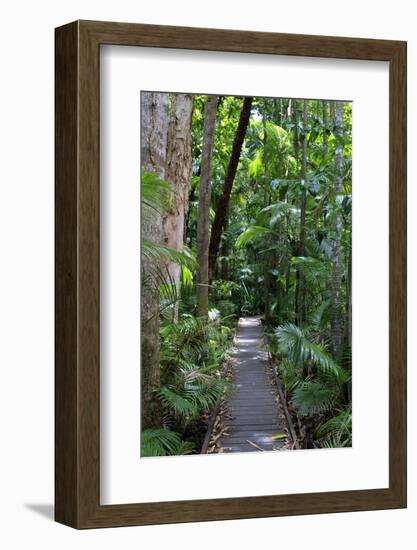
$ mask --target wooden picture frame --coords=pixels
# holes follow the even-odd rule
[[[401,508],[406,506],[406,97],[406,42],[394,41],[268,33],[86,21],[78,21],[56,28],[56,325],[55,478],[56,486],[55,521],[77,528],[91,528],[339,512]],[[389,488],[317,493],[116,505],[100,505],[99,490],[100,401],[99,310],[99,64],[100,46],[104,44],[232,52],[381,61],[389,62],[390,99],[389,168]]]

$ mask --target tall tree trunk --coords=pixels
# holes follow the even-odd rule
[[[208,270],[209,250],[209,216],[211,197],[212,160],[215,135],[215,126],[218,100],[218,96],[208,96],[206,102],[204,118],[203,138],[200,181],[200,190],[197,229],[197,256],[198,266],[197,289],[197,317],[207,318],[208,314],[208,294],[209,274]]]
[[[345,340],[348,347],[351,348],[352,336],[352,286],[351,282],[352,276],[352,251],[351,244],[349,244],[349,249],[347,261],[348,265],[347,266],[346,289],[345,321]]]
[[[289,108],[291,113],[291,121],[294,126],[293,129],[293,140],[294,154],[296,162],[296,167],[297,173],[299,170],[299,140],[298,119],[297,104],[297,100],[293,99],[295,100],[290,100],[290,104]]]
[[[324,156],[327,156],[328,152],[328,102],[326,101],[322,101],[323,121],[323,150]]]
[[[342,261],[341,244],[343,225],[342,215],[337,200],[337,196],[343,192],[343,181],[342,177],[343,161],[343,146],[339,138],[343,137],[343,102],[336,101],[334,108],[334,121],[336,141],[335,158],[334,196],[336,212],[334,223],[332,245],[332,271],[330,277],[330,285],[332,297],[331,310],[331,344],[332,352],[337,361],[341,359],[343,341],[343,306],[341,297],[343,268]]]
[[[186,243],[189,237],[189,232],[190,212],[190,208],[189,208],[185,215],[184,230],[183,242]],[[197,188],[197,186],[191,185],[191,188],[190,193],[188,199],[188,203],[189,205],[193,203],[194,202]],[[190,247],[192,247],[193,243],[191,237],[190,240]]]
[[[351,357],[352,335],[352,287],[351,283],[352,275],[352,250],[350,242],[349,245],[349,249],[347,261],[348,263],[347,267],[346,288],[345,322],[344,333],[345,331],[344,340],[344,344],[348,349]],[[352,403],[352,384],[351,380],[349,381],[344,389],[344,398],[346,403]],[[351,367],[351,365],[346,364],[347,368]]]
[[[300,178],[302,182],[302,187],[300,199],[300,231],[297,254],[298,256],[303,257],[305,254],[306,217],[306,187],[307,165],[307,136],[306,132],[307,124],[307,101],[304,99],[302,116],[304,137],[303,137],[301,165]],[[305,292],[303,276],[299,268],[297,268],[296,273],[295,304],[295,310],[296,324],[300,326],[305,322]],[[298,140],[297,142],[296,156],[298,161]],[[298,129],[297,131],[297,140],[298,138]]]
[[[289,251],[288,250],[286,259],[285,276],[285,296],[288,297],[290,291],[291,277],[291,252]]]
[[[192,140],[191,129],[193,106],[193,96],[189,94],[173,94],[171,102],[171,108],[168,137],[167,164],[165,179],[169,182],[174,192],[172,201],[169,209],[165,214],[163,220],[164,243],[169,247],[176,250],[182,250],[185,230],[185,221],[188,210],[188,199],[192,169]],[[171,282],[177,286],[177,293],[180,293],[180,266],[174,262],[170,262],[167,266]],[[174,307],[174,322],[178,317],[178,302]]]
[[[263,203],[264,207],[268,206],[270,194],[269,191],[269,160],[267,152],[267,126],[266,105],[266,101],[264,101],[263,126],[263,149],[264,171],[264,201]],[[270,326],[270,254],[268,251],[264,256],[263,266],[264,284],[264,317],[266,326]]]
[[[228,280],[229,274],[229,264],[228,260],[229,252],[229,243],[227,238],[223,238],[220,249],[220,254],[223,258],[221,264],[219,272],[220,272],[220,278],[223,280]],[[227,230],[228,220],[228,216],[226,216],[226,223],[223,232],[224,236]]]
[[[239,121],[234,140],[231,154],[224,181],[222,194],[217,204],[214,221],[212,227],[209,252],[209,279],[211,282],[214,271],[219,249],[222,233],[226,223],[226,218],[232,189],[244,140],[250,117],[252,102],[253,98],[249,97],[244,99]]]
[[[155,396],[160,386],[159,339],[159,307],[160,295],[159,286],[154,277],[147,277],[151,281],[145,287],[142,283],[141,294],[141,429],[162,426],[162,409],[160,401]],[[142,117],[141,138],[141,166],[143,170],[157,174],[161,179],[165,178],[168,123],[168,94],[143,92],[141,96],[141,113]],[[153,222],[141,224],[141,237],[156,243],[162,243],[162,215],[155,212]],[[143,260],[142,265],[142,281],[147,272],[154,267]]]
[[[304,135],[303,140],[302,155],[301,178],[303,182],[303,187],[301,197],[300,220],[300,235],[299,256],[304,257],[305,253],[306,227],[306,189],[307,167],[307,101],[304,99],[303,110],[303,127]],[[304,323],[306,315],[305,308],[306,303],[305,290],[305,281],[302,273],[300,271],[299,290],[299,321],[301,325]]]

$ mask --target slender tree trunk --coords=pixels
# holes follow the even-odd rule
[[[183,238],[183,242],[186,243],[189,236],[189,228],[190,214],[190,210],[189,208],[185,215],[184,234]],[[197,186],[191,186],[191,190],[189,195],[188,202],[189,205],[193,203],[195,199],[196,191]],[[190,247],[192,247],[193,243],[191,237],[190,240]]]
[[[341,296],[343,267],[342,263],[341,244],[343,225],[342,215],[337,200],[338,195],[343,192],[343,181],[342,177],[343,161],[343,146],[338,139],[343,136],[343,102],[336,101],[334,108],[334,120],[336,141],[335,158],[334,198],[335,202],[336,214],[334,222],[332,245],[332,269],[330,277],[330,285],[332,297],[331,314],[331,342],[332,352],[337,361],[341,359],[343,341],[343,306]]]
[[[303,128],[304,132],[302,152],[302,157],[301,178],[303,182],[303,187],[301,197],[300,220],[300,242],[299,255],[304,258],[305,254],[306,226],[306,192],[307,164],[307,101],[304,99],[303,110]],[[306,315],[305,308],[306,303],[305,290],[305,281],[302,273],[300,273],[299,290],[299,308],[300,306],[299,314],[300,324],[304,323]]]
[[[288,296],[290,291],[291,275],[291,265],[290,260],[291,262],[291,253],[288,253],[287,257],[287,261],[285,275],[285,295]]]
[[[352,249],[349,243],[349,249],[347,262],[348,262],[347,268],[346,287],[345,324],[345,340],[348,347],[351,348],[352,334],[352,287],[351,283],[352,275]]]
[[[270,193],[269,192],[269,160],[267,150],[267,128],[266,105],[264,105],[263,122],[263,149],[264,171],[264,201],[263,203],[264,207],[268,206]],[[264,311],[265,325],[270,326],[270,254],[268,251],[264,256],[263,264],[264,286]]]
[[[352,249],[349,242],[348,263],[347,269],[346,288],[346,302],[345,309],[346,307],[345,318],[345,337],[345,344],[348,348],[351,355],[352,337],[352,287],[351,283],[352,275]],[[346,403],[352,403],[352,385],[351,380],[344,389],[344,398]]]
[[[294,126],[293,131],[293,140],[294,154],[296,161],[296,169],[298,173],[299,167],[299,142],[298,119],[297,106],[297,102],[294,98],[291,102],[290,110],[291,108],[291,119]]]
[[[294,100],[290,100],[290,104],[291,120],[293,125],[293,141],[294,155],[296,162],[296,170],[299,174],[299,138],[298,121],[297,102],[294,98]],[[294,306],[294,312],[295,320],[296,324],[299,324],[299,280],[300,276],[299,269],[296,267],[295,276]],[[298,255],[298,244],[295,251]]]
[[[209,279],[211,282],[214,271],[219,249],[221,237],[226,223],[226,218],[232,189],[246,132],[248,126],[253,98],[249,97],[244,99],[239,121],[234,140],[232,150],[223,185],[223,190],[216,207],[215,218],[212,227],[209,254]]]
[[[188,94],[173,94],[171,102],[171,109],[168,138],[166,179],[170,184],[174,192],[172,201],[169,209],[165,214],[163,220],[164,243],[169,247],[176,250],[182,250],[185,230],[185,221],[188,210],[188,199],[192,169],[192,140],[191,129],[193,106],[193,96]],[[170,262],[167,266],[170,277],[170,282],[176,285],[178,295],[180,291],[180,278],[181,268],[176,262]],[[178,301],[174,307],[174,322],[178,317]]]
[[[223,258],[221,263],[220,274],[220,278],[223,280],[228,280],[229,274],[229,266],[228,262],[229,250],[229,243],[227,237],[222,239],[220,250],[220,253]],[[224,237],[227,229],[228,221],[228,216],[227,214],[225,226],[223,232]]]
[[[307,101],[304,99],[303,106],[303,112],[302,117],[304,134],[302,148],[302,155],[300,177],[302,184],[302,188],[300,200],[300,232],[297,255],[303,257],[305,254],[306,217],[306,187],[307,165],[307,137],[306,133],[307,123]],[[301,326],[305,320],[305,287],[302,273],[298,267],[296,273],[296,288],[295,292],[296,296],[295,300],[296,304],[295,312],[296,314],[296,324]]]
[[[209,252],[209,215],[211,195],[212,159],[215,135],[215,126],[218,100],[218,96],[208,96],[206,102],[204,120],[202,153],[200,183],[200,188],[197,231],[197,256],[198,266],[197,289],[197,317],[207,318],[208,314],[208,296],[209,274],[208,268]]]
[[[328,152],[328,102],[323,100],[322,104],[323,116],[323,150],[324,156],[327,156]]]
[[[334,122],[335,114],[335,103],[334,101],[330,101],[329,103],[330,115],[332,122]]]
[[[162,426],[162,409],[160,401],[155,395],[160,386],[159,343],[159,303],[160,299],[159,286],[154,278],[149,277],[150,283],[145,286],[142,283],[141,298],[141,429]],[[141,165],[143,170],[157,174],[162,180],[165,176],[168,124],[168,94],[143,92],[141,98],[142,127],[141,132]],[[156,212],[154,218],[151,223],[142,223],[141,232],[141,237],[157,243],[162,243],[162,216]],[[142,264],[142,279],[146,273],[152,267],[144,260]]]

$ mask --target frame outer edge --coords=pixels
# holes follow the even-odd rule
[[[390,487],[402,508],[407,507],[407,266],[407,113],[407,42],[401,42],[395,50],[390,65],[390,195],[389,199],[390,209],[390,236],[389,261],[390,287],[389,291],[390,323],[390,389],[395,395],[390,394],[389,412],[390,438],[389,444],[390,448]]]
[[[56,29],[56,402],[56,521],[77,528],[90,528],[200,521],[401,508],[406,507],[405,352],[405,280],[406,140],[406,46],[404,42],[232,31],[86,21],[78,21]],[[393,391],[390,397],[390,489],[274,496],[101,506],[99,500],[99,261],[99,44],[116,44],[222,50],[222,38],[225,42],[224,51],[261,52],[264,39],[267,53],[381,60],[390,61],[390,156],[390,200],[393,224],[390,228],[390,285],[390,387]]]
[[[77,298],[78,286],[78,219],[77,211],[78,195],[78,129],[77,125],[78,113],[78,23],[74,22],[55,30],[55,520],[66,525],[74,527],[78,526],[79,484],[78,381],[78,302]]]
[[[99,499],[100,487],[100,368],[99,348],[100,344],[100,283],[99,279],[100,263],[100,231],[99,222],[100,200],[100,138],[99,134],[100,120],[100,87],[99,54],[100,44],[92,35],[88,27],[79,22],[79,66],[78,129],[79,133],[78,210],[78,258],[79,262],[78,277],[78,344],[79,348],[78,367],[79,383],[78,387],[79,403],[78,413],[79,431],[79,507],[78,528],[84,527],[95,514],[100,505]]]

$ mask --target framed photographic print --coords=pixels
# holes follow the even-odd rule
[[[396,508],[406,507],[406,42],[85,21],[77,21],[56,29],[56,521],[77,528],[89,528]]]

